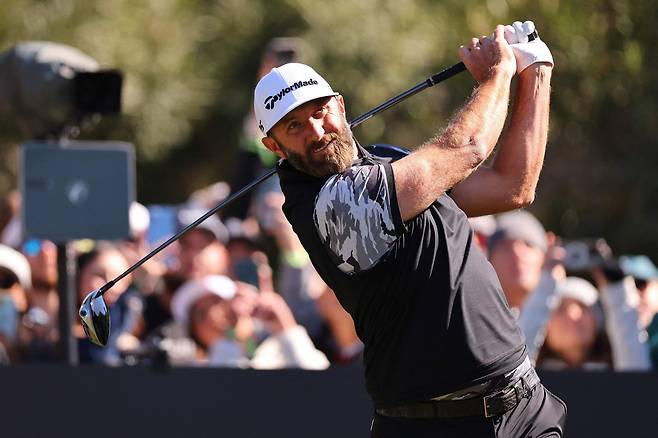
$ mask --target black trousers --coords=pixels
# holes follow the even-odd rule
[[[394,437],[415,438],[479,438],[484,437],[507,438],[537,438],[562,437],[566,418],[566,404],[539,384],[533,390],[529,398],[522,399],[516,407],[500,416],[488,418],[418,419],[388,417],[375,414],[371,428],[371,438],[390,438]]]

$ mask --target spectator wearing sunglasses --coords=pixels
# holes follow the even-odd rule
[[[658,366],[658,269],[652,261],[646,255],[627,255],[619,258],[619,264],[621,269],[626,276],[631,277],[626,282],[626,288],[629,292],[631,304],[636,306],[639,320],[639,326],[647,332],[641,335],[646,336],[646,341],[650,349],[651,359],[654,369]]]
[[[658,309],[655,290],[652,304],[651,293],[645,293],[650,280],[658,278],[658,270],[646,256],[622,256],[616,261],[605,263],[600,267],[592,269],[592,275],[599,290],[605,316],[605,324],[610,343],[614,369],[618,371],[643,371],[650,370],[652,366],[650,355],[650,344],[647,330],[653,316]]]

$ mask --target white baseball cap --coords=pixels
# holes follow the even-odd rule
[[[148,230],[150,223],[150,214],[148,210],[144,205],[135,201],[131,203],[129,210],[129,222],[131,235],[134,237],[140,235]]]
[[[280,120],[291,111],[305,103],[318,98],[338,95],[325,80],[313,69],[306,65],[298,63],[289,63],[280,67],[274,68],[258,82],[254,94],[254,109],[260,130],[264,135]]]
[[[589,307],[593,306],[598,300],[598,291],[591,283],[584,279],[577,277],[567,277],[557,282],[555,291],[558,298],[570,298],[578,301]]]
[[[8,270],[15,274],[21,286],[25,289],[31,288],[31,271],[29,263],[26,257],[19,252],[5,245],[0,244],[0,267]]]
[[[183,323],[187,323],[190,309],[196,300],[208,294],[215,295],[227,301],[231,300],[235,296],[237,289],[236,283],[227,277],[222,275],[209,275],[199,279],[189,280],[179,287],[174,294],[171,303],[171,311],[174,320]]]

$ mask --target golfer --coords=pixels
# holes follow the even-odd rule
[[[313,69],[303,64],[285,64],[263,77],[255,88],[255,114],[264,137],[261,142],[281,158],[278,170],[285,201],[283,209],[316,268],[354,320],[357,332],[365,346],[364,358],[367,389],[374,401],[375,412],[371,430],[372,437],[527,437],[562,436],[566,405],[543,387],[527,357],[524,339],[506,302],[495,272],[475,243],[466,217],[490,214],[522,207],[532,202],[544,156],[547,135],[552,57],[546,45],[539,38],[531,21],[497,26],[493,37],[473,38],[458,54],[477,83],[473,94],[443,130],[411,153],[396,160],[374,156],[359,145],[348,126],[344,99]],[[508,127],[502,132],[508,113],[511,82],[517,76],[517,87]],[[498,144],[491,166],[480,166]]]

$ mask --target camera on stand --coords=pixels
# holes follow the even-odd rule
[[[77,364],[77,341],[73,338],[71,330],[77,307],[74,254],[68,243],[74,239],[115,240],[129,237],[129,208],[135,197],[135,181],[134,146],[130,143],[106,141],[71,141],[78,135],[83,124],[95,123],[104,115],[120,114],[123,74],[117,69],[102,70],[98,62],[76,48],[51,42],[23,42],[0,54],[0,116],[6,122],[19,128],[25,140],[21,147],[19,178],[23,237],[52,240],[57,244],[60,305],[60,349],[62,357],[71,364]]]
[[[36,139],[56,139],[74,137],[79,131],[79,126],[85,121],[104,115],[119,114],[121,110],[121,95],[123,76],[119,70],[114,69],[102,70],[97,61],[73,47],[50,42],[22,42],[0,54],[0,116],[5,120],[18,126],[25,138]]]

